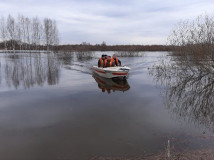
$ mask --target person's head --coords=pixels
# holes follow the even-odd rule
[[[111,60],[111,56],[107,56],[107,60]]]
[[[105,59],[105,55],[102,55],[102,59],[104,60]]]
[[[116,54],[113,54],[112,58],[113,57],[115,60],[116,58]]]

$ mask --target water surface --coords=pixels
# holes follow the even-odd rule
[[[78,160],[90,159],[95,156],[131,156],[147,154],[155,154],[166,150],[169,139],[173,149],[182,150],[200,148],[206,149],[213,145],[213,110],[211,106],[213,103],[212,99],[213,91],[211,78],[213,78],[212,74],[206,74],[200,79],[200,75],[199,69],[195,67],[197,71],[190,72],[191,68],[178,68],[178,60],[172,59],[168,52],[143,52],[135,53],[131,56],[127,53],[121,53],[120,58],[122,64],[131,67],[129,78],[126,82],[107,80],[92,74],[91,67],[97,64],[97,61],[103,52],[86,52],[82,53],[0,53],[0,159],[8,160],[13,159],[32,160],[45,159],[57,160],[61,159]],[[197,84],[200,86],[206,85],[209,80],[211,88],[205,87],[201,90],[193,84]],[[187,88],[184,84],[189,77],[192,81]],[[104,52],[110,56],[114,52]],[[206,92],[206,97],[200,94]]]

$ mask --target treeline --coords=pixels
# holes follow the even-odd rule
[[[55,46],[55,50],[62,51],[171,51],[176,48],[172,46],[162,45],[108,45],[98,44],[94,45],[86,44],[77,44],[75,45],[61,45]]]
[[[10,15],[8,15],[6,19],[3,15],[0,19],[0,37],[2,42],[0,45],[1,49],[8,50],[45,50],[43,49],[51,50],[54,48],[53,47],[59,44],[59,39],[58,30],[57,26],[56,21],[48,18],[44,18],[42,21],[37,17],[31,18],[21,15],[15,18]]]

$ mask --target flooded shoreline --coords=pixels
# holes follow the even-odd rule
[[[200,159],[212,160],[214,157],[213,149],[209,149],[205,150],[191,150],[183,152],[174,152],[170,153],[170,157],[168,152],[166,151],[162,153],[160,153],[156,155],[148,155],[130,156],[112,157],[94,157],[89,160],[119,160],[117,159],[124,160],[159,160],[165,160],[169,159],[171,160],[175,160],[179,159],[184,160],[188,159],[189,160],[202,160]]]
[[[171,150],[179,153],[186,152],[195,153],[194,151],[206,150],[209,154],[214,142],[212,113],[212,96],[213,92],[212,83],[212,73],[207,69],[210,67],[201,67],[196,65],[192,69],[189,63],[183,63],[179,66],[180,60],[171,59],[169,52],[141,52],[131,57],[126,54],[119,57],[123,65],[130,66],[131,69],[129,77],[126,82],[120,82],[110,81],[97,77],[93,77],[91,69],[92,65],[97,65],[97,61],[103,52],[98,52],[79,54],[74,52],[61,54],[57,53],[7,54],[0,53],[0,102],[0,138],[1,142],[0,149],[0,159],[14,159],[17,154],[19,159],[88,159],[109,157],[113,159],[122,155],[130,157],[154,155],[161,156],[165,155],[169,139]],[[112,55],[115,52],[106,52],[106,54]],[[188,79],[189,84],[183,86]]]

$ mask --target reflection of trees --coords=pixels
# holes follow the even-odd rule
[[[93,73],[93,77],[98,84],[98,88],[102,90],[102,92],[106,92],[110,94],[112,90],[112,92],[118,91],[122,91],[124,92],[130,89],[130,87],[127,81],[126,80],[116,79],[109,79],[98,76],[100,75],[94,74]]]
[[[36,84],[40,86],[42,86],[46,81],[49,85],[53,85],[58,83],[59,79],[59,63],[55,53],[46,53],[48,54],[42,53],[28,53],[26,54],[14,54],[10,55],[6,54],[5,57],[5,76],[8,86],[13,86],[17,88],[21,85],[22,85],[26,88],[32,87]]]
[[[76,52],[76,55],[77,61],[82,62],[83,61],[87,61],[93,59],[94,55],[94,52]]]
[[[74,54],[71,52],[59,52],[61,53],[57,54],[57,57],[60,62],[64,65],[71,65],[74,57]]]
[[[121,51],[116,54],[118,57],[140,57],[144,56],[145,52],[130,51],[129,51]]]
[[[0,58],[0,85],[2,80],[1,67],[1,56]]]
[[[55,59],[55,56],[57,55],[53,54],[47,54],[47,59],[48,63],[47,68],[48,66],[48,69],[47,73],[48,71],[47,77],[48,75],[48,84],[51,85],[57,84],[59,80],[59,64],[58,60]]]
[[[198,124],[202,124],[207,127],[213,129],[214,119],[214,98],[213,100],[214,92],[214,66],[212,65],[213,61],[209,61],[208,59],[197,59],[194,57],[188,56],[183,56],[172,56],[170,61],[167,62],[167,60],[163,61],[161,65],[156,66],[155,69],[150,70],[150,73],[154,76],[156,81],[159,82],[166,87],[166,103],[168,108],[179,116],[194,122]]]

